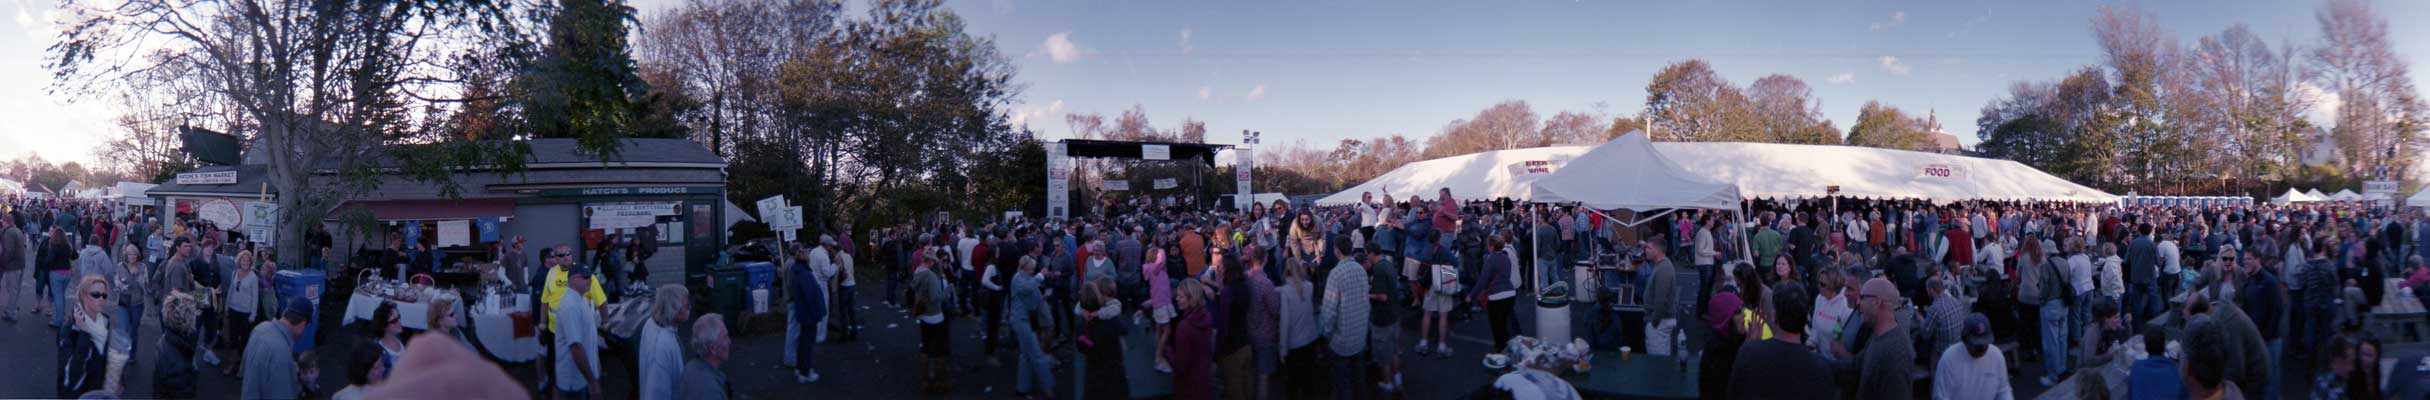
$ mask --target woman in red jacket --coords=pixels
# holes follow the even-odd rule
[[[1183,314],[1176,322],[1172,340],[1166,344],[1166,354],[1173,371],[1174,398],[1180,400],[1204,400],[1213,398],[1214,340],[1214,323],[1210,310],[1205,306],[1212,294],[1211,289],[1200,281],[1193,279],[1184,282],[1174,293]]]

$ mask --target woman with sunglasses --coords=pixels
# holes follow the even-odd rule
[[[386,366],[385,371],[394,371],[394,366],[405,349],[405,345],[401,339],[404,329],[401,323],[401,318],[395,304],[383,302],[374,311],[372,321],[374,329],[375,342],[383,351],[382,363]],[[386,376],[382,376],[377,379],[384,380]]]
[[[103,389],[107,364],[105,348],[111,324],[108,282],[97,276],[87,276],[78,280],[75,285],[62,289],[76,296],[76,306],[69,310],[61,310],[71,321],[71,325],[59,332],[58,339],[57,363],[60,372],[57,389],[57,398],[74,398],[86,393]]]

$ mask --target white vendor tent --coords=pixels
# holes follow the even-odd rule
[[[2404,200],[2404,206],[2415,207],[2430,207],[2430,190],[2422,190],[2409,197]]]
[[[1491,199],[1500,198],[1527,199],[1530,195],[1529,183],[1548,175],[1591,148],[1583,146],[1563,146],[1490,151],[1409,163],[1363,183],[1317,200],[1314,204],[1321,206],[1357,204],[1364,192],[1385,195],[1385,189],[1399,201],[1415,194],[1430,199],[1439,195],[1439,190],[1448,188],[1456,199]]]
[[[21,194],[25,193],[24,186],[22,183],[8,179],[0,178],[0,195],[11,194]]]
[[[1733,210],[1739,206],[1737,187],[1688,173],[1655,148],[1642,131],[1635,131],[1593,148],[1552,173],[1534,181],[1530,200],[1548,203],[1580,203],[1590,208],[1602,210],[1621,209],[1639,210],[1680,208]]]
[[[2305,194],[2316,201],[2326,201],[2331,200],[2331,196],[2322,192],[2316,188],[2308,190]]]
[[[1859,198],[1918,198],[1948,201],[1973,200],[2031,200],[2115,203],[2119,197],[2068,181],[2014,161],[1853,146],[1718,142],[1665,142],[1656,145],[1690,173],[1723,182],[1736,183],[1742,196],[1753,198],[1798,198],[1827,196],[1832,185],[1840,188],[1836,195]]]
[[[119,182],[112,188],[112,192],[109,198],[119,200],[123,205],[138,206],[150,206],[156,204],[145,192],[158,185],[136,182]]]
[[[2322,201],[2322,199],[2314,197],[2310,195],[2292,188],[2289,188],[2287,192],[2278,197],[2271,199],[2271,203],[2282,205],[2293,203],[2312,202]]]
[[[2342,189],[2338,192],[2329,196],[2329,198],[2336,201],[2358,201],[2363,200],[2363,197],[2359,194],[2348,189]]]

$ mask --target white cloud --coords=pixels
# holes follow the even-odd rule
[[[1011,124],[1015,126],[1021,126],[1028,122],[1042,118],[1052,118],[1061,113],[1065,103],[1059,99],[1050,103],[1047,107],[1040,109],[1030,109],[1015,113],[1010,119]]]
[[[1202,100],[1206,100],[1211,98],[1211,87],[1207,86],[1202,86],[1197,93],[1198,98]]]
[[[1247,100],[1259,100],[1266,96],[1267,86],[1263,84],[1259,84],[1251,89],[1246,96]]]
[[[1062,32],[1049,36],[1042,45],[1042,49],[1050,59],[1057,63],[1068,63],[1095,52],[1094,50],[1082,47],[1070,38],[1072,32]]]
[[[1835,84],[1844,84],[1849,83],[1855,80],[1855,75],[1851,72],[1843,72],[1843,73],[1831,76],[1827,78],[1827,82]]]
[[[2297,96],[2315,105],[2306,113],[2306,117],[2317,126],[2331,126],[2335,124],[2339,109],[2342,107],[2342,98],[2337,94],[2310,83],[2299,83],[2297,89]]]
[[[1878,60],[1880,67],[1886,71],[1896,75],[1906,75],[1912,70],[1911,66],[1904,64],[1896,56],[1881,56]]]
[[[1194,46],[1192,42],[1193,30],[1189,28],[1184,28],[1180,33],[1180,50],[1183,55],[1191,55],[1194,51]]]
[[[1904,24],[1907,15],[1902,11],[1895,11],[1889,15],[1889,20],[1884,22],[1876,22],[1870,25],[1870,30],[1879,32],[1889,30]]]

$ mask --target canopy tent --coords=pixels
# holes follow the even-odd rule
[[[1655,148],[1642,131],[1633,131],[1616,139],[1594,147],[1552,173],[1534,180],[1530,200],[1549,203],[1580,203],[1590,208],[1602,210],[1621,209],[1641,210],[1675,208],[1712,209],[1737,209],[1739,200],[1737,187],[1688,173]]]
[[[21,183],[10,179],[0,178],[0,194],[23,194],[25,186]]]
[[[2409,197],[2404,200],[2404,205],[2411,207],[2430,207],[2430,190],[2422,190]]]
[[[1583,146],[1563,146],[1490,151],[1409,163],[1370,180],[1315,201],[1318,206],[1359,204],[1362,194],[1394,195],[1404,199],[1412,194],[1431,198],[1439,195],[1439,190],[1448,189],[1456,199],[1491,199],[1500,198],[1527,199],[1530,195],[1529,183],[1548,175],[1591,148]]]
[[[2316,201],[2326,201],[2331,200],[2331,196],[2322,192],[2316,188],[2314,189],[2307,190],[2305,194]]]
[[[2330,199],[2337,201],[2359,201],[2363,199],[2361,195],[2348,189],[2341,189],[2340,191],[2329,196]]]
[[[2287,192],[2278,197],[2271,199],[2271,203],[2281,205],[2293,203],[2312,202],[2322,201],[2323,199],[2318,198],[2304,192],[2289,188]]]
[[[154,184],[135,182],[119,182],[113,187],[110,199],[119,200],[123,205],[138,206],[149,206],[157,204],[145,194],[149,189],[158,186]]]
[[[1690,174],[1737,185],[1742,196],[1753,198],[1778,197],[1820,197],[1834,195],[1862,198],[1917,198],[1947,201],[1974,200],[2029,200],[2116,203],[2119,197],[2068,181],[2014,161],[1854,146],[1719,142],[1668,142],[1655,144]]]

